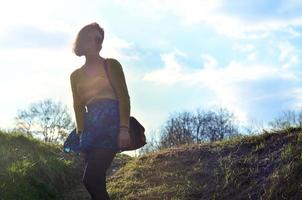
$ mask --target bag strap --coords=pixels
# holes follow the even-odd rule
[[[117,93],[112,83],[112,81],[108,71],[108,63],[106,58],[105,60],[105,69],[106,75],[110,84],[112,88],[116,99],[119,100],[117,94]]]

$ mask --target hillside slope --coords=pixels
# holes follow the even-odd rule
[[[0,200],[37,200],[64,199],[73,200],[88,198],[87,192],[83,187],[81,181],[84,165],[83,159],[74,154],[67,154],[62,151],[62,146],[47,144],[38,140],[26,137],[19,133],[13,133],[9,134],[0,131]],[[130,159],[130,156],[118,154],[112,163],[111,168],[107,171],[108,176],[114,173]]]
[[[257,136],[244,137],[210,144],[188,145],[175,148],[167,149],[136,158],[129,162],[115,174],[109,178],[109,191],[113,199],[119,200],[123,199],[128,200],[169,200],[174,199],[185,200],[204,199],[202,200],[224,199],[228,200],[235,199],[261,199],[270,200],[282,199],[297,200],[302,198],[302,133],[301,129],[289,129],[287,130],[271,133],[267,133]]]

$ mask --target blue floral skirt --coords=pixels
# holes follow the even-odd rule
[[[118,137],[120,124],[119,107],[119,103],[117,100],[109,99],[97,99],[87,105],[87,111],[84,115],[84,129],[81,135],[79,137],[76,133],[76,128],[71,132],[64,143],[64,151],[67,152],[71,151],[75,152],[79,152],[81,151],[86,153],[95,148],[115,150],[117,153],[120,149],[118,147]]]

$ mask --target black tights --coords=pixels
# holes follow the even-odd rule
[[[98,149],[94,149],[87,153],[85,160],[85,168],[82,180],[84,185],[88,191],[92,198],[92,200],[110,200],[110,198],[107,192],[106,187],[106,170],[108,169],[116,154],[117,153],[111,150]]]

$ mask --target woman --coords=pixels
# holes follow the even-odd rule
[[[93,200],[105,200],[110,199],[106,189],[106,172],[117,152],[119,152],[120,148],[126,145],[130,142],[129,130],[130,104],[130,100],[122,67],[118,61],[114,59],[105,59],[99,55],[104,38],[104,30],[96,23],[92,23],[83,27],[79,32],[76,38],[73,51],[78,56],[85,56],[86,60],[83,66],[73,71],[70,76],[71,86],[73,97],[73,103],[76,120],[76,132],[80,138],[80,144],[81,154],[85,160],[85,168],[82,181],[84,185],[90,194]]]

